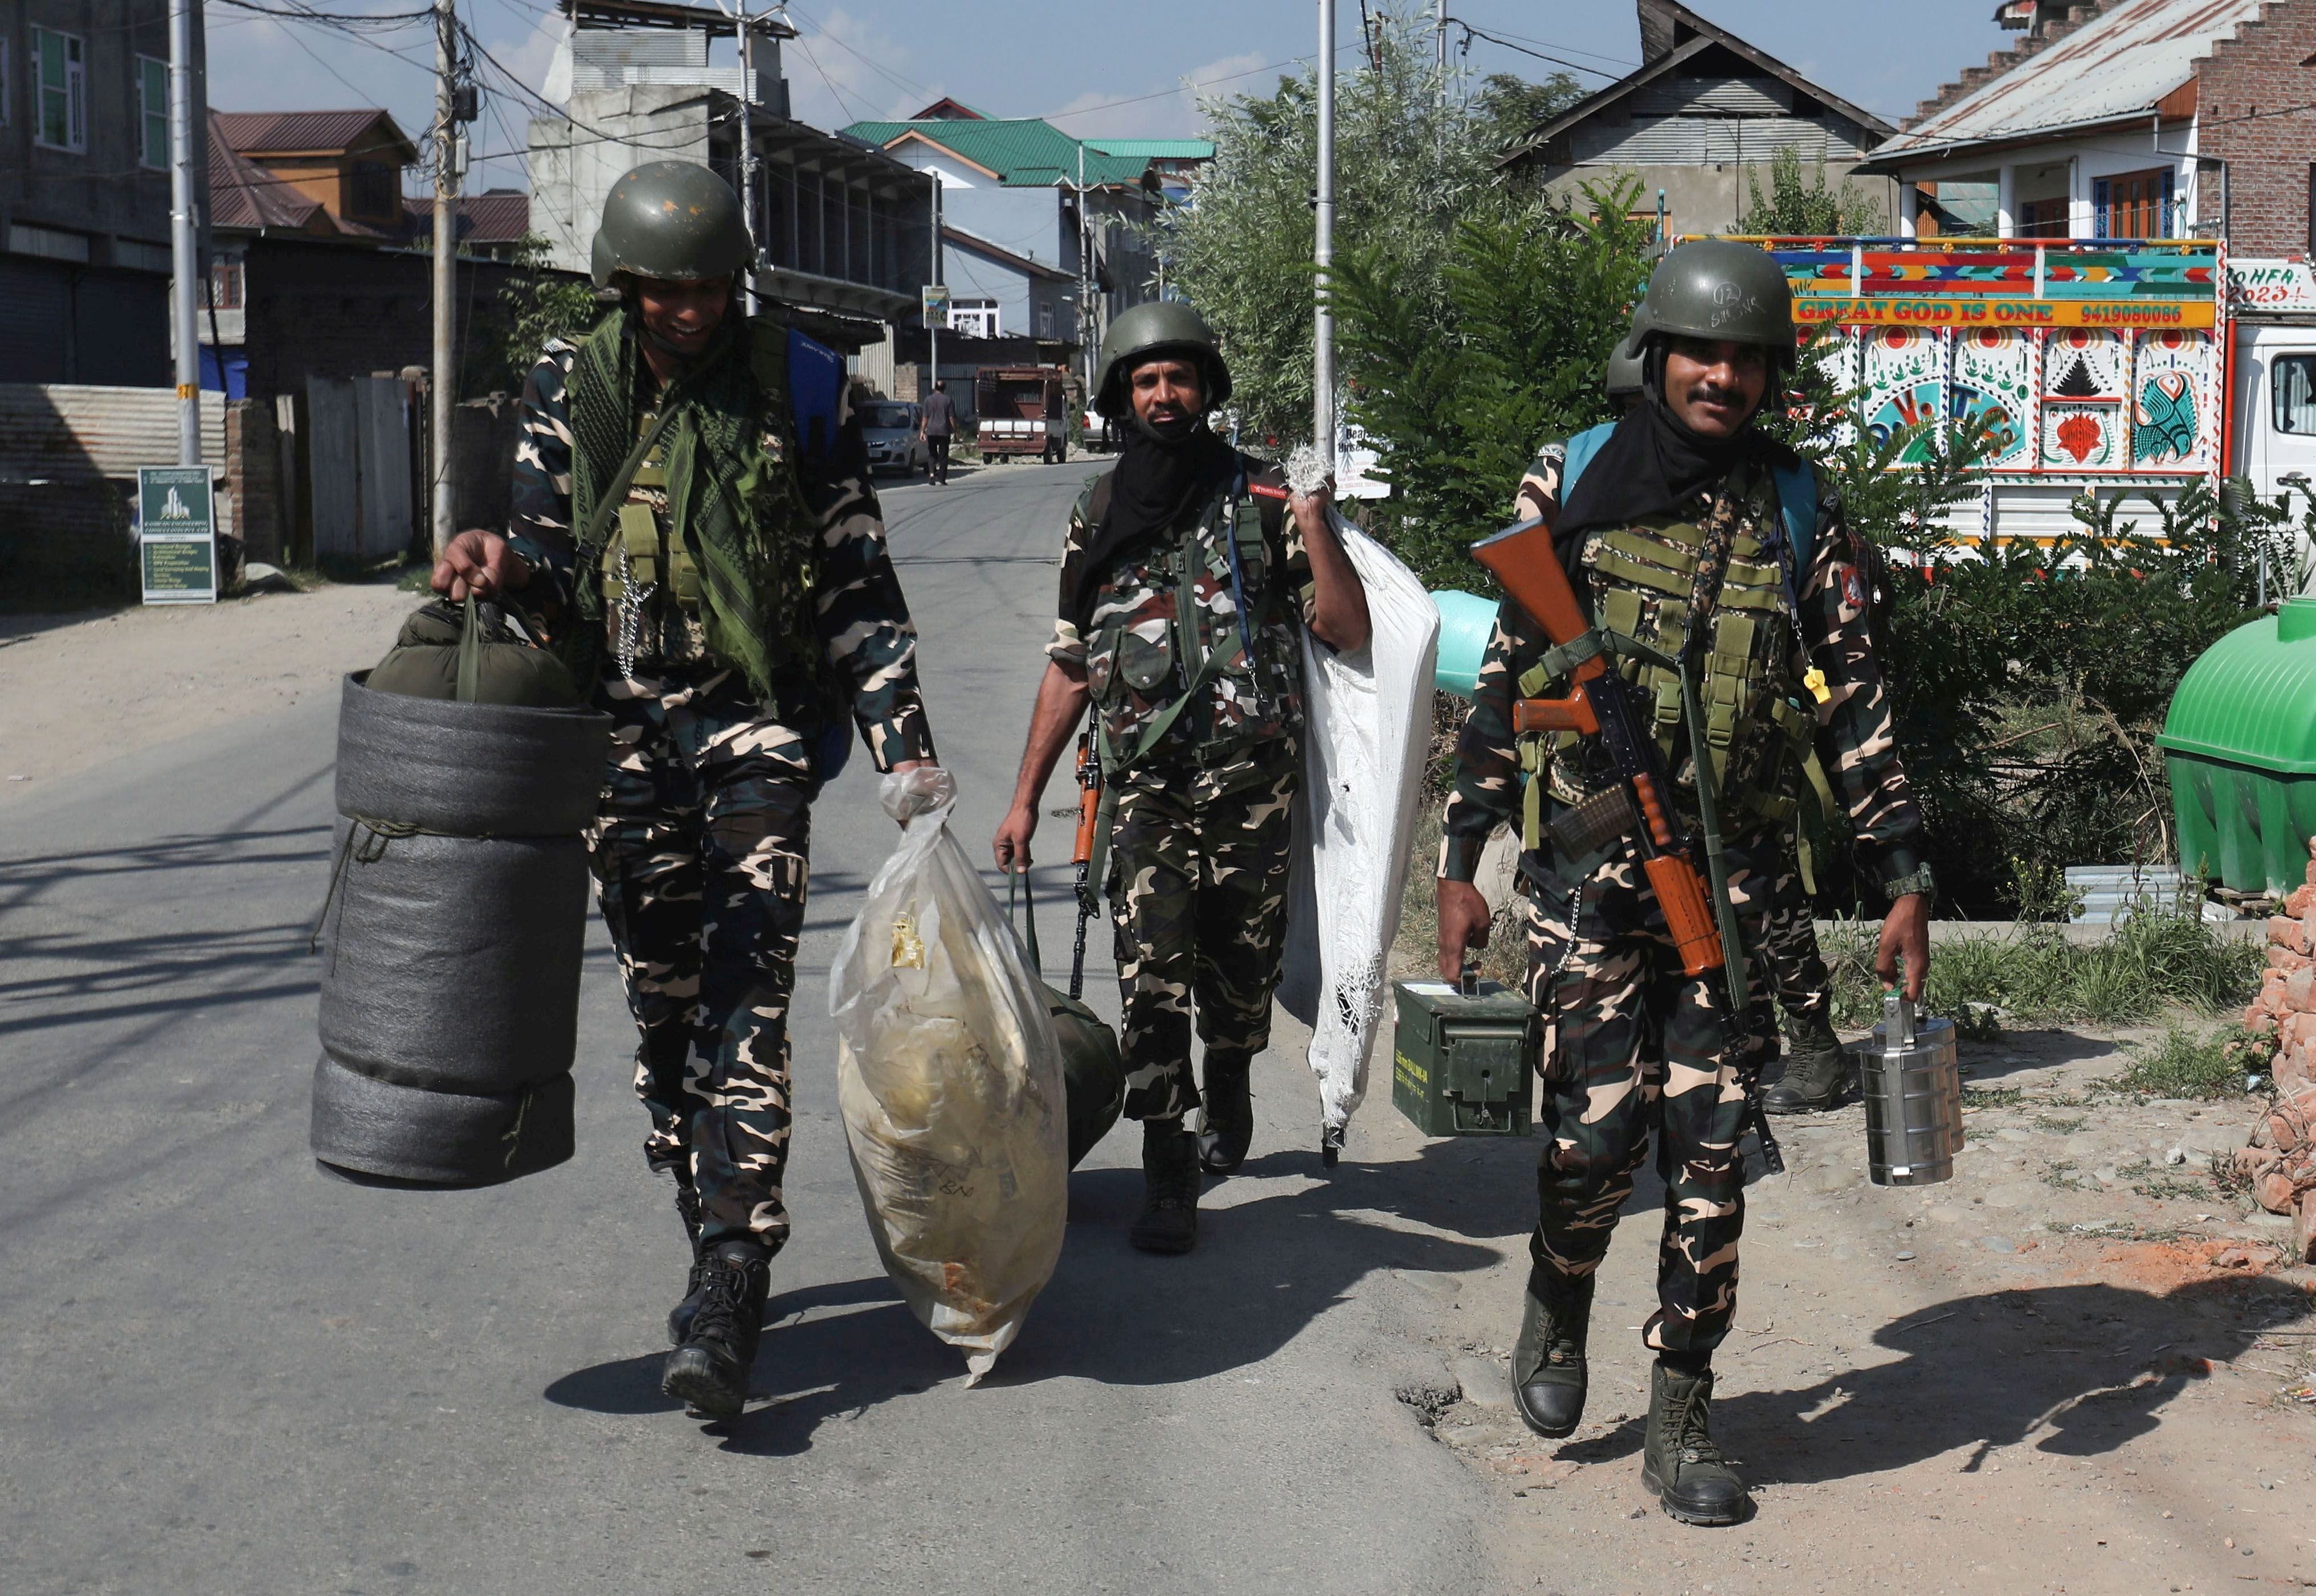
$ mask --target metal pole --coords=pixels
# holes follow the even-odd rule
[[[931,173],[933,184],[931,216],[932,219],[931,247],[931,285],[939,288],[942,282],[942,179],[938,170]],[[919,394],[921,403],[939,388],[938,346],[939,318],[928,316],[924,318],[929,336],[929,361],[928,386]]]
[[[451,423],[455,390],[453,359],[453,302],[455,295],[455,204],[458,179],[454,165],[456,127],[454,117],[455,0],[434,0],[438,76],[434,137],[435,183],[432,251],[432,335],[430,413],[431,432],[430,518],[432,547],[437,560],[455,532],[451,471]]]
[[[1081,355],[1083,383],[1090,393],[1093,386],[1097,343],[1091,262],[1091,231],[1084,173],[1084,146],[1082,141],[1077,146],[1078,174],[1076,191],[1080,227],[1079,296],[1081,315]]]
[[[1334,463],[1336,379],[1333,319],[1326,299],[1326,273],[1332,261],[1335,211],[1335,68],[1336,0],[1319,0],[1317,142],[1315,200],[1315,260],[1321,286],[1314,314],[1314,442],[1323,464],[1332,471]]]
[[[743,275],[742,290],[744,312],[753,316],[758,308],[755,283],[757,263],[762,254],[758,195],[759,173],[753,123],[757,88],[753,50],[753,31],[744,3],[738,10],[738,38],[742,75],[743,122],[740,162],[744,225],[751,244],[750,262]]]
[[[174,329],[179,464],[194,465],[203,460],[200,421],[200,351],[196,318],[195,275],[197,269],[192,118],[192,28],[195,0],[170,0],[169,123],[172,203],[172,312]]]

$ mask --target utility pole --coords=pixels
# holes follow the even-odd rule
[[[938,169],[930,172],[933,185],[931,210],[931,278],[934,288],[944,284],[942,246],[942,196],[943,180]],[[920,404],[940,387],[938,359],[939,321],[947,315],[945,299],[940,314],[924,317],[929,338],[929,368],[926,384],[922,386],[919,395]]]
[[[1335,213],[1335,0],[1319,0],[1317,142],[1315,200],[1315,261],[1319,290],[1314,316],[1314,441],[1323,465],[1332,472],[1334,466],[1335,424],[1335,361],[1333,318],[1326,297],[1329,288],[1327,273],[1332,261]]]
[[[1448,66],[1448,26],[1447,0],[1437,0],[1435,31],[1436,39],[1436,63],[1443,85],[1443,95]]]
[[[458,111],[454,0],[435,0],[437,92],[434,135],[435,185],[432,249],[432,341],[429,413],[431,427],[430,517],[432,548],[437,560],[456,531],[451,476],[451,422],[456,384],[453,343],[455,281]]]
[[[174,330],[179,465],[201,464],[202,449],[200,422],[200,352],[196,320],[196,196],[194,191],[192,69],[193,15],[198,0],[169,0],[170,46],[168,104],[171,180],[172,315]]]
[[[1077,143],[1077,176],[1076,193],[1079,226],[1079,275],[1080,336],[1083,381],[1088,395],[1093,393],[1094,368],[1098,356],[1091,263],[1091,230],[1084,170],[1084,146],[1082,140]]]
[[[738,41],[742,75],[743,120],[740,165],[744,224],[751,243],[751,256],[743,279],[744,308],[752,317],[758,310],[755,279],[757,264],[761,257],[759,204],[759,164],[756,151],[753,120],[757,90],[753,46],[754,31],[744,1],[738,7]]]

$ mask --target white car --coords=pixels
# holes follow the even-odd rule
[[[874,399],[860,405],[858,413],[862,428],[871,474],[893,471],[914,475],[928,471],[930,448],[918,430],[922,416],[921,407],[913,403]]]

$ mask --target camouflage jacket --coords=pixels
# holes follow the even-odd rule
[[[815,548],[817,628],[824,656],[850,696],[854,717],[877,767],[935,756],[914,664],[916,633],[890,559],[859,429],[846,407],[837,441],[825,458],[798,459],[800,487],[821,528]],[[572,612],[575,581],[602,580],[601,572],[577,572],[572,517],[571,431],[566,387],[576,345],[560,339],[550,341],[526,381],[518,412],[518,439],[509,533],[512,548],[529,561],[546,594],[525,593],[550,627]],[[663,632],[668,662],[682,669],[698,643],[696,626]],[[637,488],[630,494],[664,513],[665,494]],[[718,669],[710,660],[690,661],[693,670]]]
[[[1898,757],[1888,696],[1869,634],[1869,595],[1857,543],[1846,524],[1839,494],[1821,475],[1818,526],[1812,566],[1800,581],[1800,643],[1790,667],[1797,680],[1813,665],[1823,674],[1828,697],[1816,706],[1816,749],[1852,831],[1860,872],[1878,884],[1913,873],[1923,858],[1922,824]],[[1470,882],[1488,838],[1500,824],[1518,821],[1522,799],[1520,761],[1511,719],[1517,683],[1552,646],[1541,626],[1509,600],[1501,608],[1457,748],[1455,784],[1444,811],[1440,875]],[[1520,518],[1557,514],[1563,448],[1555,442],[1539,453],[1520,485],[1515,511]],[[1588,535],[1573,577],[1598,596],[1601,585],[1592,568],[1599,539]],[[1530,865],[1542,869],[1549,860],[1530,856]]]
[[[1240,562],[1257,659],[1246,659],[1232,581],[1228,483],[1206,503],[1194,527],[1173,542],[1155,538],[1123,554],[1100,579],[1082,635],[1072,608],[1085,575],[1085,554],[1097,532],[1093,506],[1099,477],[1091,480],[1072,510],[1061,573],[1061,601],[1048,657],[1083,669],[1110,748],[1122,753],[1134,748],[1218,645],[1230,651],[1198,698],[1184,710],[1136,766],[1233,765],[1265,746],[1283,746],[1300,728],[1303,714],[1298,629],[1311,619],[1316,595],[1301,533],[1287,512],[1283,479],[1276,467],[1240,457],[1248,488],[1239,510]],[[1183,616],[1176,562],[1187,556],[1192,567],[1193,616]]]

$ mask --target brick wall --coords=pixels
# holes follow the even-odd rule
[[[2197,70],[2199,151],[2229,163],[2230,248],[2248,255],[2306,255],[2310,247],[2309,203],[2312,164],[2316,158],[2316,68],[2304,65],[2316,52],[2316,0],[2274,0],[2232,40],[2221,43]],[[2200,226],[2216,230],[2220,218],[2216,173],[2206,177]]]

